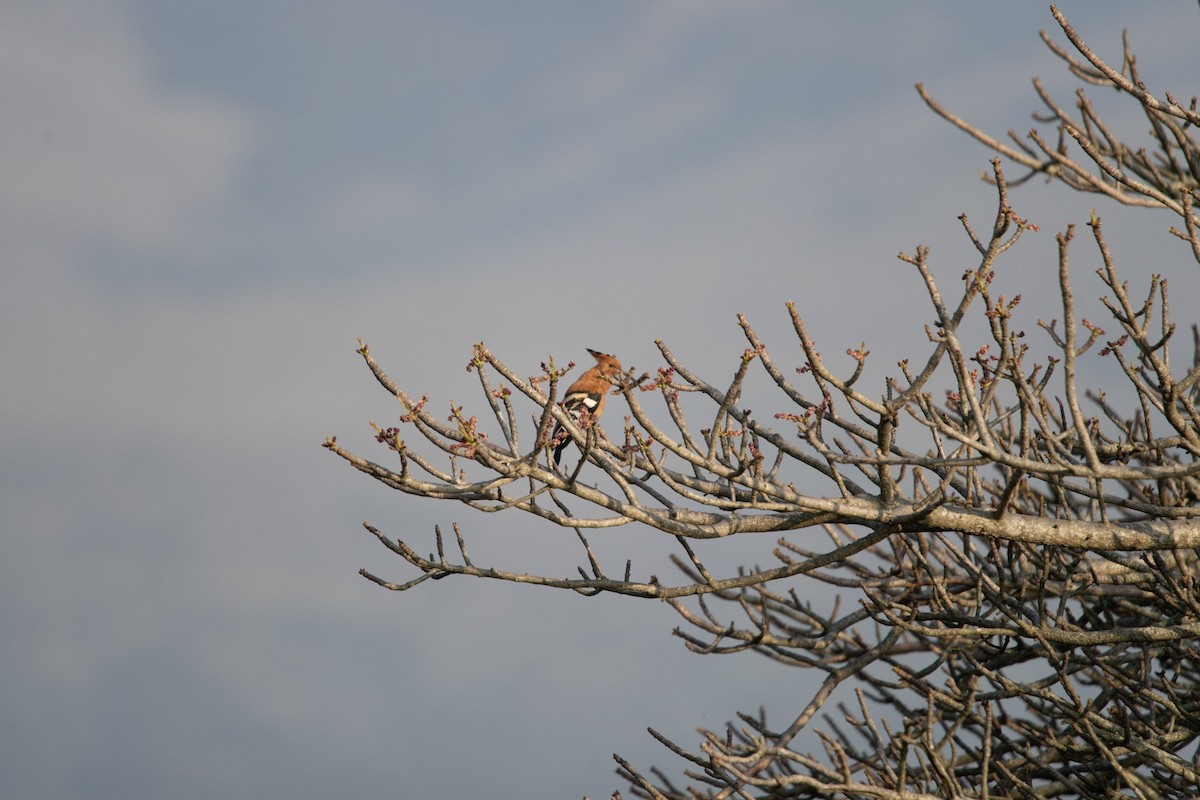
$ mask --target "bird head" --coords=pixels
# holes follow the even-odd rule
[[[619,379],[622,373],[622,367],[618,359],[611,355],[589,348],[588,352],[596,359],[598,368],[601,375],[608,379],[615,381]]]

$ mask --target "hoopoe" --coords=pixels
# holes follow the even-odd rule
[[[599,362],[582,374],[567,390],[561,405],[577,425],[584,423],[584,414],[588,415],[590,424],[594,424],[603,412],[605,397],[620,377],[623,370],[620,363],[614,356],[588,348],[588,352]],[[557,424],[550,438],[551,443],[557,442],[554,449],[554,463],[559,463],[562,452],[572,440],[570,434],[564,430],[561,424]]]

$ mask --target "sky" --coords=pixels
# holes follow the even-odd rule
[[[573,534],[537,521],[404,496],[371,482],[320,447],[327,436],[381,461],[368,423],[393,424],[399,411],[354,354],[359,337],[410,394],[482,407],[466,363],[479,340],[523,375],[547,359],[584,363],[588,346],[618,355],[627,366],[654,369],[659,337],[700,374],[727,381],[742,350],[735,314],[747,313],[778,359],[798,359],[784,302],[795,300],[811,332],[835,355],[864,341],[884,366],[920,347],[931,312],[895,254],[931,244],[935,271],[950,288],[972,260],[957,215],[986,224],[994,213],[986,150],[929,113],[912,88],[920,80],[946,105],[995,134],[1032,128],[1035,74],[1066,103],[1075,87],[1037,37],[1056,25],[1042,4],[901,3],[665,2],[196,2],[16,0],[0,11],[0,368],[0,738],[0,796],[40,798],[608,797],[620,783],[610,754],[677,774],[681,765],[644,731],[648,725],[692,745],[695,732],[766,704],[770,720],[791,721],[819,680],[752,656],[698,657],[670,633],[679,620],[666,605],[455,578],[396,595],[358,577],[360,567],[399,582],[415,576],[360,527],[365,520],[428,551],[434,526],[462,525],[478,562],[571,575],[581,558]],[[1013,193],[1016,211],[1041,226],[1006,263],[999,279],[1026,296],[1031,319],[1054,316],[1054,233],[1099,207],[1116,253],[1136,277],[1186,266],[1186,252],[1163,235],[1172,220],[1033,181]],[[1191,97],[1200,68],[1200,13],[1191,1],[1143,5],[1064,1],[1060,7],[1099,53],[1116,59],[1127,27],[1150,89]],[[661,535],[631,527],[592,538],[606,562],[669,574]],[[730,571],[752,549],[715,541],[701,555]],[[1094,256],[1079,239],[1080,295],[1097,295]],[[1116,110],[1114,119],[1137,138],[1146,126]],[[1195,290],[1195,272],[1175,279],[1185,301]]]

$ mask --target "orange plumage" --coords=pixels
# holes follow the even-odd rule
[[[606,395],[619,379],[622,372],[621,364],[615,357],[589,348],[588,352],[596,359],[597,365],[592,367],[582,374],[567,390],[561,405],[577,425],[584,424],[586,414],[588,424],[594,424],[603,412]],[[555,427],[550,442],[555,442],[561,435],[562,439],[554,446],[554,463],[558,464],[563,450],[573,440],[560,424]]]

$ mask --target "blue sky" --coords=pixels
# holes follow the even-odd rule
[[[920,345],[929,312],[894,254],[927,242],[948,286],[971,260],[956,215],[990,220],[993,195],[978,179],[989,154],[928,112],[911,87],[919,80],[950,107],[996,134],[1030,128],[1035,74],[1068,103],[1073,86],[1036,36],[1055,24],[1043,5],[1017,4],[1001,13],[978,4],[713,3],[11,2],[1,14],[0,365],[4,371],[0,540],[0,796],[52,798],[606,796],[616,787],[611,752],[644,766],[679,767],[644,731],[648,724],[682,739],[780,695],[775,719],[796,713],[816,680],[753,658],[698,658],[669,635],[677,620],[666,606],[448,579],[396,597],[357,577],[360,566],[389,577],[412,577],[359,527],[363,519],[417,543],[432,541],[432,525],[462,524],[480,561],[570,574],[579,558],[572,535],[526,519],[472,516],[466,509],[396,495],[351,471],[319,447],[327,433],[371,454],[369,420],[388,424],[398,412],[353,354],[359,336],[406,388],[439,404],[478,401],[465,365],[476,340],[528,375],[547,357],[582,362],[592,346],[645,369],[656,365],[656,337],[712,379],[729,375],[741,349],[734,314],[745,311],[771,345],[792,347],[784,301],[793,299],[831,354],[865,340],[885,365]],[[1053,233],[1099,206],[1116,249],[1138,276],[1187,258],[1161,235],[1171,221],[1032,182],[1014,194],[1016,210],[1041,225],[1002,277],[1027,294],[1032,316],[1053,316]],[[1196,4],[1061,3],[1094,48],[1116,58],[1127,25],[1151,89],[1191,96],[1200,63]],[[622,530],[594,544],[616,564],[629,557],[665,575],[667,546],[648,531]],[[720,542],[707,556],[731,564],[751,550]],[[1116,117],[1136,137],[1145,125]]]

